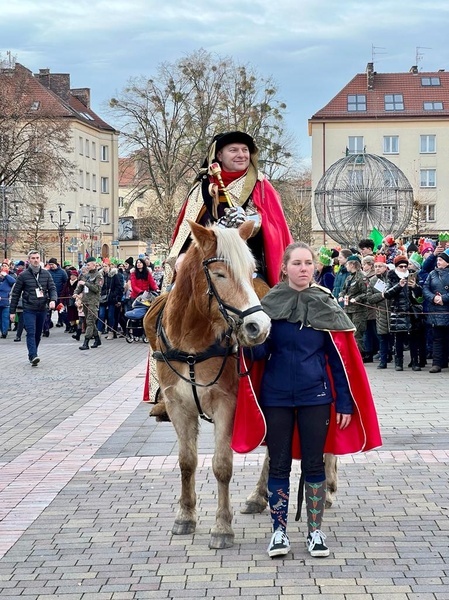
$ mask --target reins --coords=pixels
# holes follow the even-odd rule
[[[215,297],[220,312],[226,322],[228,327],[219,340],[200,353],[192,354],[172,347],[165,332],[162,321],[165,305],[158,314],[156,325],[157,336],[161,343],[161,349],[153,353],[154,358],[159,361],[163,361],[180,379],[190,384],[200,418],[212,423],[213,419],[207,416],[202,410],[197,391],[198,387],[206,388],[215,385],[223,373],[229,356],[236,353],[232,339],[234,333],[243,323],[245,317],[263,309],[261,305],[256,305],[244,311],[223,302],[212,282],[208,266],[215,262],[224,262],[223,258],[213,257],[202,261],[203,268],[208,286],[206,293],[211,301]],[[211,358],[223,357],[222,363],[215,378],[206,384],[197,383],[195,376],[195,365]],[[179,362],[189,365],[189,378],[185,377],[170,362]],[[236,315],[237,319],[233,317],[229,313]],[[239,376],[244,375],[239,372]]]

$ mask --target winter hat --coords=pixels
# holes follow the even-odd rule
[[[381,254],[379,254],[375,256],[374,262],[377,263],[382,263],[386,264],[386,259],[385,255]]]
[[[69,276],[72,276],[73,275],[77,277],[78,276],[78,272],[75,270],[70,270],[69,272]]]
[[[401,264],[404,264],[408,266],[409,262],[407,258],[403,255],[399,255],[395,257],[393,262],[396,267]]]
[[[353,261],[357,261],[360,265],[361,264],[361,260],[359,256],[355,254],[348,256],[347,262]]]
[[[318,251],[318,262],[322,264],[324,266],[330,266],[332,262],[332,251],[324,246],[321,246]]]
[[[71,265],[71,261],[67,260],[66,259],[63,263],[63,267],[67,267]]]
[[[407,247],[407,252],[416,252],[418,251],[418,247],[415,243],[411,242]]]
[[[133,266],[134,262],[134,261],[133,257],[128,257],[130,258],[127,258],[124,262],[128,264],[131,268]]]
[[[422,264],[423,262],[423,258],[420,253],[416,252],[415,252],[409,257],[409,261],[417,270],[421,269]]]
[[[385,243],[390,246],[395,245],[396,243],[395,239],[394,239],[393,235],[387,235],[385,238]]]
[[[90,256],[85,260],[86,264],[90,262],[96,262],[96,258],[92,256]]]
[[[48,262],[48,264],[56,264],[57,266],[58,262],[56,258],[50,258]]]
[[[444,260],[445,262],[449,263],[449,251],[447,250],[443,252],[439,254],[438,253],[438,258],[440,258]]]

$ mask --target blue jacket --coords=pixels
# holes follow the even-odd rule
[[[67,272],[58,265],[57,269],[53,270],[50,267],[49,272],[55,284],[57,292],[58,298],[61,297],[63,288],[68,279]]]
[[[9,301],[10,296],[12,288],[15,282],[15,278],[8,274],[4,275],[0,275],[0,308],[8,307],[10,302]]]
[[[449,267],[442,269],[435,269],[431,271],[424,284],[423,291],[425,300],[427,301],[428,320],[432,325],[449,327]],[[436,304],[432,301],[438,291],[442,295],[443,305]]]
[[[334,296],[337,300],[341,294],[344,284],[349,274],[345,265],[342,265],[339,270],[335,277],[334,284],[332,292]]]
[[[290,407],[325,404],[333,402],[331,386],[326,366],[326,361],[331,369],[336,397],[336,411],[350,415],[353,411],[353,403],[343,365],[328,332],[320,331],[307,327],[302,327],[301,323],[291,323],[284,320],[273,320],[270,335],[265,343],[253,348],[253,355],[256,360],[267,358],[262,381],[260,400],[261,406],[285,406]]]

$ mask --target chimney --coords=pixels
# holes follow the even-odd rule
[[[373,90],[374,88],[374,75],[375,75],[373,62],[368,62],[367,65],[366,71],[367,77],[367,89],[369,90]]]
[[[90,88],[78,88],[76,89],[71,89],[70,91],[72,96],[73,96],[79,100],[86,108],[90,109]]]
[[[49,69],[40,69],[38,74],[34,75],[37,80],[45,87],[53,92],[63,100],[68,103],[70,98],[70,74],[51,74]]]
[[[418,74],[418,65],[417,67],[416,65],[411,67],[409,72],[415,75]]]

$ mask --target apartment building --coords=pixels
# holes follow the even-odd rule
[[[312,138],[312,190],[316,189],[318,182],[329,167],[347,154],[367,153],[385,157],[399,167],[412,186],[415,203],[419,203],[421,233],[435,236],[439,232],[449,230],[449,106],[449,74],[443,70],[432,72],[421,72],[415,65],[406,73],[376,73],[373,63],[368,63],[365,73],[358,74],[326,105],[309,119],[309,134]],[[322,241],[323,233],[313,210],[313,228],[315,240]],[[384,223],[384,230],[388,231],[388,222]]]
[[[118,221],[118,131],[106,122],[90,108],[90,88],[71,88],[69,73],[51,73],[49,69],[41,69],[35,74],[19,63],[1,64],[0,77],[16,78],[24,90],[33,118],[60,120],[69,125],[70,141],[66,149],[66,157],[73,167],[70,178],[65,178],[63,188],[44,190],[45,203],[43,207],[36,240],[46,259],[52,256],[75,263],[84,259],[87,253],[99,256],[114,256],[115,250],[113,242],[117,239]],[[11,257],[22,258],[24,253],[33,243],[24,221],[24,228],[18,230],[17,237],[11,245]],[[39,180],[33,183],[39,187]],[[21,182],[22,192],[25,185]],[[11,185],[9,191],[15,191]]]

